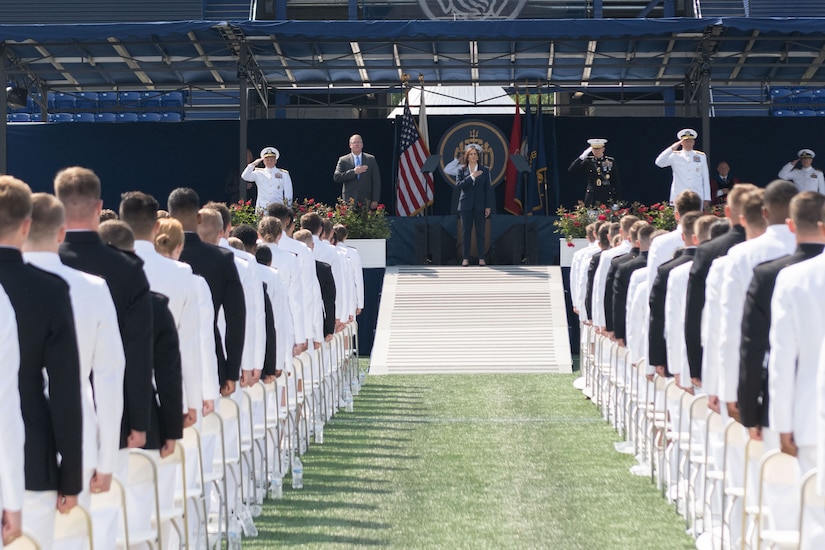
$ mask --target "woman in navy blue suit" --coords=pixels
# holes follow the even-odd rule
[[[484,219],[490,215],[493,199],[493,194],[489,169],[479,163],[481,148],[475,144],[470,144],[465,149],[463,160],[456,177],[457,186],[460,190],[460,195],[458,203],[458,211],[461,217],[463,232],[463,257],[462,266],[469,266],[469,261],[473,224],[476,229],[476,242],[480,266],[486,265],[484,257],[484,238],[486,226]]]

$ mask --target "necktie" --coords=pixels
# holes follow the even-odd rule
[[[355,164],[356,168],[361,165],[361,162],[360,155],[356,156],[355,157]],[[361,180],[360,179],[360,174],[357,174],[357,179]]]

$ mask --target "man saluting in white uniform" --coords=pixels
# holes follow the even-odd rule
[[[256,185],[258,190],[256,209],[265,209],[271,203],[280,203],[291,205],[293,197],[293,187],[289,173],[285,170],[275,167],[279,156],[279,151],[273,147],[265,147],[261,152],[259,158],[252,161],[241,174],[241,178]],[[265,168],[255,168],[262,160]]]
[[[694,149],[695,141],[699,134],[694,129],[682,129],[676,134],[679,140],[661,152],[655,161],[656,165],[662,168],[670,166],[672,170],[673,176],[669,199],[672,204],[682,191],[689,190],[698,194],[701,199],[705,209],[709,208],[711,199],[710,188],[710,180],[706,155],[702,152]]]

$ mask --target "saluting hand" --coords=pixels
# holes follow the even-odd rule
[[[680,141],[676,141],[671,147],[672,151],[677,152],[678,152],[681,147],[682,147],[682,142]]]

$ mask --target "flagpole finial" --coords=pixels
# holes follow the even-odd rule
[[[409,81],[410,77],[408,73],[402,73],[401,77],[401,81],[402,85],[406,86]]]
[[[421,73],[419,73],[418,78],[420,84],[423,85],[424,81],[424,75]]]

